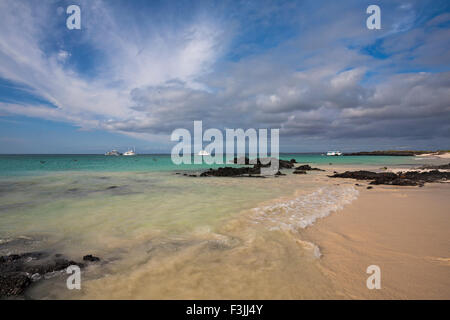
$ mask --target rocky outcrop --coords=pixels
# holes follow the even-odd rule
[[[10,273],[6,275],[0,274],[0,298],[12,296],[17,296],[23,294],[26,289],[33,283],[30,276],[24,273],[14,272],[15,273]]]
[[[97,257],[90,254],[91,255],[86,255],[83,257],[83,261],[93,262],[97,262],[100,261],[100,258]]]
[[[217,169],[210,169],[200,174],[200,177],[216,176],[217,177],[261,177],[261,168],[268,168],[271,166],[271,162],[275,159],[269,158],[257,159],[251,160],[247,157],[243,158],[234,158],[234,164],[250,165],[254,165],[251,168],[250,166],[244,167],[221,167]],[[290,169],[294,168],[295,159],[291,159],[290,161],[282,160],[278,160],[279,169]],[[279,171],[278,171],[274,174],[276,176],[285,175]]]
[[[426,183],[447,181],[446,180],[450,178],[450,172],[444,172],[437,170],[431,170],[433,171],[423,172],[415,171],[394,173],[392,172],[385,172],[379,173],[368,171],[347,171],[343,173],[338,173],[328,177],[335,178],[348,178],[360,180],[371,180],[370,184],[375,185],[387,185],[410,186],[422,186]]]
[[[296,166],[296,170],[311,171],[325,171],[325,170],[317,168],[314,168],[309,165],[301,165],[297,167]]]
[[[279,164],[279,168],[282,169],[290,169],[294,167],[294,162],[290,161],[282,160],[280,159],[278,160]],[[269,167],[271,165],[269,164],[265,166]]]
[[[381,173],[377,173],[369,171],[359,170],[361,171],[347,171],[343,173],[337,173],[329,177],[334,178],[349,178],[359,180],[371,180],[375,179],[381,175]],[[383,175],[390,176],[391,173],[383,173]],[[392,178],[395,178],[396,176],[393,172],[392,174]]]
[[[214,176],[219,177],[228,177],[245,176],[260,175],[261,171],[260,167],[256,167],[256,165],[253,167],[242,167],[238,168],[232,167],[221,167],[217,169],[213,169],[211,168],[208,170],[200,174],[200,177]]]
[[[210,169],[200,174],[200,177],[214,176],[221,177],[258,177],[261,173],[261,168],[267,168],[271,166],[271,161],[273,161],[273,158],[252,159],[251,161],[248,157],[242,158],[234,158],[234,163],[237,164],[249,165],[253,164],[253,167],[223,167],[216,169]],[[296,169],[292,172],[295,174],[306,174],[306,171],[326,171],[318,168],[314,168],[309,165],[301,165],[295,168],[296,161],[295,159],[285,160],[278,159],[279,169]],[[285,175],[279,171],[274,175],[276,176]]]
[[[376,151],[364,152],[348,153],[344,153],[344,156],[413,156],[427,153],[431,153],[431,151],[420,151],[404,150],[402,151],[398,150],[390,150],[386,151]]]
[[[430,170],[432,171],[421,172],[415,171],[411,171],[402,173],[402,172],[398,173],[398,177],[401,179],[407,179],[415,181],[419,181],[428,182],[428,183],[445,181],[449,179],[450,179],[450,172],[445,172],[437,170]]]
[[[256,167],[269,167],[271,166],[271,162],[272,160],[276,160],[278,159],[268,158],[263,158],[251,159],[251,160],[247,157],[243,157],[239,158],[235,157],[233,161],[233,163],[238,164],[253,165]],[[293,168],[296,161],[295,159],[291,159],[290,161],[279,159],[278,158],[279,167],[280,169],[287,168]]]
[[[419,168],[422,169],[436,169],[434,170],[443,169],[450,169],[450,163],[442,165],[425,165]]]
[[[76,265],[83,269],[86,264],[73,261],[65,258],[61,254],[51,255],[44,252],[29,252],[31,253],[13,254],[5,256],[0,256],[0,298],[22,295],[29,286],[34,282],[38,281],[52,273],[65,270],[68,267],[72,265]],[[98,262],[100,259],[91,255],[86,255],[83,260],[91,262]]]

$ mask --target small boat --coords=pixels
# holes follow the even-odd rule
[[[202,150],[198,153],[198,156],[208,156],[211,154],[207,152],[208,151]]]
[[[105,153],[105,156],[120,156],[121,154],[121,153],[114,149],[110,151]]]
[[[328,151],[327,154],[327,156],[341,156],[342,154],[342,152],[338,151]]]
[[[134,147],[133,150],[131,149],[123,153],[124,156],[134,156],[136,155]]]

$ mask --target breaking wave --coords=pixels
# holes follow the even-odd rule
[[[356,199],[359,193],[354,186],[328,186],[319,188],[316,192],[300,196],[294,199],[252,209],[254,213],[252,217],[255,223],[260,223],[266,226],[271,230],[289,230],[294,231],[300,228],[305,228],[314,223],[317,219],[326,217],[332,213],[339,210]]]

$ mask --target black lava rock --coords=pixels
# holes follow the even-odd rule
[[[302,165],[296,168],[296,170],[315,171],[326,171],[318,168],[313,168],[309,165]]]
[[[30,277],[26,273],[15,272],[7,274],[0,274],[0,297],[4,297],[21,295],[32,282]]]
[[[96,262],[100,261],[100,258],[97,257],[92,255],[87,255],[83,257],[83,261]]]
[[[450,169],[450,163],[442,165],[425,165],[420,168],[421,169]]]
[[[343,173],[338,173],[328,177],[335,178],[348,178],[360,180],[372,180],[369,184],[376,185],[386,185],[409,186],[422,186],[427,183],[447,181],[450,177],[450,172],[444,172],[436,170],[425,172],[421,172],[415,171],[394,173],[392,172],[385,172],[379,173],[367,171],[347,171]]]
[[[43,252],[28,252],[30,253],[17,254],[13,254],[6,256],[0,256],[0,298],[5,297],[21,295],[32,282],[41,280],[45,274],[64,270],[71,265],[76,265],[81,268],[83,268],[84,264],[63,258],[60,254],[53,255]],[[88,254],[88,261],[97,261],[100,259]]]
[[[230,167],[221,167],[217,169],[210,169],[200,174],[200,177],[214,176],[219,177],[229,177],[242,176],[256,174],[260,174],[261,172],[260,168],[258,167],[242,167],[238,168]]]

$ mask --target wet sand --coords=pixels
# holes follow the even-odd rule
[[[321,268],[337,289],[335,298],[350,299],[450,299],[450,184],[428,184],[423,188],[405,187],[376,186],[368,191],[365,187],[360,187],[360,197],[345,209],[319,221],[303,232],[303,237],[319,246],[322,253]],[[365,273],[368,265],[378,265],[381,269],[381,290],[368,290],[365,281],[370,275]]]

